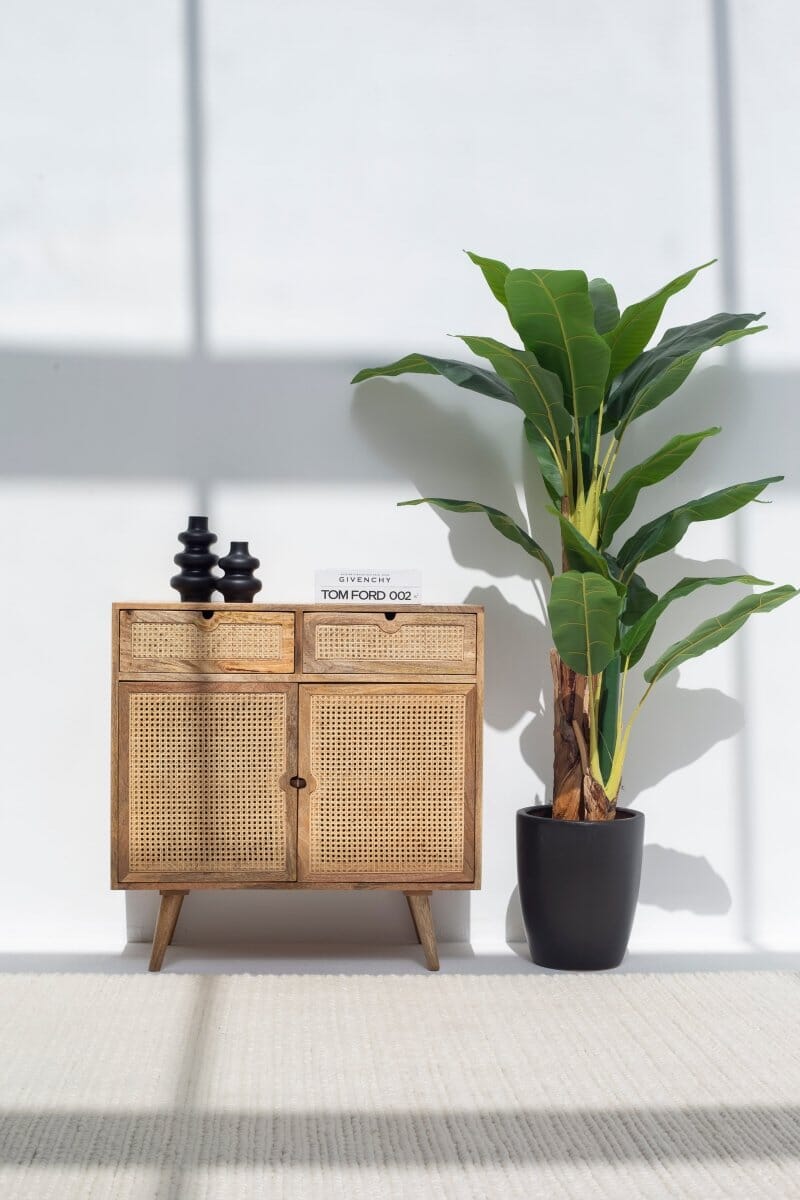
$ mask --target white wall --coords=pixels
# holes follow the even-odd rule
[[[189,511],[208,511],[221,539],[248,537],[263,561],[264,599],[312,600],[315,566],[370,564],[422,567],[427,601],[486,603],[488,627],[484,890],[438,898],[442,935],[498,943],[520,931],[514,896],[513,811],[544,796],[551,762],[547,647],[537,570],[479,520],[394,508],[395,500],[425,492],[470,497],[516,511],[525,491],[539,497],[513,411],[434,381],[380,382],[354,392],[347,383],[355,368],[415,349],[452,353],[447,331],[505,334],[500,313],[462,247],[527,265],[576,266],[611,277],[626,302],[717,253],[724,262],[673,303],[670,324],[730,306],[769,310],[770,332],[700,369],[678,398],[641,421],[626,450],[630,462],[673,434],[722,422],[725,432],[641,506],[642,518],[725,482],[785,471],[772,503],[720,524],[697,527],[676,554],[652,564],[659,588],[705,561],[797,583],[800,500],[794,276],[797,259],[797,7],[786,0],[667,4],[449,0],[395,4],[208,0],[200,7],[154,0],[6,0],[0,30],[0,376],[4,417],[0,461],[5,580],[3,603],[1,949],[113,947],[147,932],[153,897],[112,894],[106,885],[110,601],[167,598],[176,533]],[[789,605],[663,685],[638,727],[623,798],[647,812],[645,876],[633,944],[639,950],[798,949],[800,818],[793,772],[798,613]],[[407,938],[406,917],[393,895],[195,895],[181,923],[185,938]],[[723,605],[703,595],[676,606],[663,640]]]

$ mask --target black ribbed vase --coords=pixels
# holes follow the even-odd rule
[[[219,566],[226,574],[215,584],[227,603],[245,603],[252,602],[254,597],[262,588],[262,582],[254,576],[255,569],[260,565],[260,561],[249,553],[248,541],[231,542],[229,554],[219,560]]]
[[[209,548],[217,539],[215,533],[208,531],[208,518],[204,516],[189,516],[187,529],[178,535],[178,539],[186,548],[174,556],[174,563],[181,568],[180,573],[171,578],[170,585],[179,592],[182,602],[203,602],[210,601],[219,581],[212,571],[218,560]]]

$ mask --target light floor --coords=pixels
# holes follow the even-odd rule
[[[520,954],[473,955],[465,948],[443,947],[441,974],[425,972],[414,947],[287,948],[221,951],[175,946],[161,976],[144,971],[148,947],[134,946],[118,957],[3,959],[0,991],[0,1196],[23,1200],[244,1200],[252,1198],[387,1200],[633,1197],[680,1197],[684,1200],[800,1198],[800,972],[774,969],[693,971],[689,961],[655,975],[633,961],[627,970],[597,975],[559,975],[535,971]]]

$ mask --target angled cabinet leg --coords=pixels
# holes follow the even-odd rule
[[[406,897],[418,939],[423,949],[428,969],[434,971],[439,969],[439,962],[435,930],[433,922],[431,907],[431,891],[424,892],[405,892]]]
[[[161,901],[155,929],[149,966],[151,972],[160,971],[165,953],[172,940],[184,897],[187,893],[183,891],[161,891]]]

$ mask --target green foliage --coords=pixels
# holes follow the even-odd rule
[[[509,272],[505,281],[505,294],[510,318],[525,347],[534,354],[542,365],[559,376],[563,385],[565,405],[576,417],[585,416],[597,410],[602,402],[607,378],[610,351],[594,325],[594,311],[589,294],[587,277],[582,271],[525,270],[517,269]]]
[[[523,548],[527,553],[542,563],[551,577],[555,574],[553,563],[540,545],[508,515],[497,509],[474,501],[464,501],[431,497],[426,497],[399,502],[399,506],[412,506],[425,503],[442,509],[459,513],[467,513],[478,512],[486,515],[493,527],[507,538]]]
[[[501,304],[506,308],[505,281],[510,269],[507,265],[498,260],[483,257],[467,251],[469,257],[481,270],[492,293]]]
[[[612,285],[606,280],[602,278],[596,278],[589,281],[588,289],[593,308],[595,328],[598,334],[604,334],[610,332],[618,323],[620,319],[620,314],[616,294]]]
[[[547,440],[556,452],[573,427],[573,420],[565,407],[561,382],[556,374],[542,367],[532,353],[507,346],[493,339],[473,336],[462,336],[462,340],[476,354],[489,360],[494,369],[511,388],[516,402],[542,438]]]
[[[548,612],[555,646],[563,661],[580,675],[593,676],[604,670],[615,655],[618,648],[618,625],[622,598],[617,589],[609,579],[591,572],[568,571],[555,577],[552,584]]]
[[[710,619],[697,626],[688,636],[670,646],[644,673],[645,679],[652,684],[686,661],[720,645],[738,631],[750,616],[760,612],[770,611],[796,596],[799,590],[787,584],[765,593],[748,596],[721,615]]]
[[[764,314],[732,314],[722,313],[695,324],[669,330],[655,348],[644,353],[629,366],[611,390],[604,417],[604,432],[614,428],[618,442],[630,423],[652,410],[677,391],[706,351],[723,346],[742,337],[763,331],[765,326],[746,327]]]
[[[613,482],[620,445],[627,428],[676,393],[705,352],[762,330],[759,313],[720,313],[694,323],[669,329],[651,349],[647,348],[669,299],[684,289],[708,263],[681,274],[647,298],[620,311],[612,284],[577,270],[511,269],[503,262],[469,252],[495,298],[502,304],[523,345],[510,346],[491,338],[464,336],[462,341],[493,368],[415,354],[388,365],[358,372],[353,382],[410,373],[439,375],[479,395],[512,403],[523,412],[525,440],[539,468],[557,520],[567,569],[557,575],[551,559],[528,531],[503,512],[482,503],[428,497],[403,503],[427,504],[458,513],[482,512],[497,530],[543,564],[552,580],[548,611],[556,650],[574,671],[588,676],[591,773],[613,800],[618,793],[631,726],[653,685],[672,669],[727,640],[755,613],[768,611],[793,598],[798,590],[788,585],[745,597],[722,615],[705,622],[665,651],[645,672],[648,688],[626,721],[624,709],[627,674],[641,659],[663,613],[676,601],[700,589],[724,585],[773,586],[749,574],[685,577],[658,597],[638,572],[639,565],[674,548],[692,523],[726,517],[757,498],[778,476],[736,484],[679,505],[646,523],[612,552],[614,537],[633,513],[640,493],[675,473],[719,428],[677,435]]]
[[[624,543],[616,557],[624,573],[646,560],[657,556],[675,547],[683,536],[691,523],[718,519],[733,513],[754,499],[771,483],[781,481],[782,475],[726,487],[695,501],[683,504],[652,520],[643,526]]]
[[[681,580],[650,606],[645,613],[623,633],[620,645],[620,657],[630,666],[635,665],[641,658],[648,644],[652,633],[660,616],[673,601],[686,596],[702,587],[726,585],[732,583],[740,583],[753,586],[770,586],[770,582],[745,574],[721,577],[686,577]]]
[[[561,530],[562,544],[566,552],[569,564],[572,569],[583,571],[590,571],[603,575],[606,579],[611,579],[611,567],[608,560],[575,526],[567,517],[556,511],[552,510],[557,517]]]
[[[378,377],[394,377],[403,374],[438,374],[457,385],[490,397],[497,398],[514,403],[514,393],[496,374],[476,365],[453,360],[446,360],[418,354],[411,354],[389,365],[360,371],[353,378],[351,382],[356,383]]]
[[[678,435],[641,463],[626,472],[615,486],[602,495],[600,511],[600,540],[602,545],[608,545],[614,534],[632,512],[637,498],[641,490],[661,481],[677,470],[694,452],[704,439],[720,432],[720,427],[715,427],[690,435]]]
[[[563,475],[546,439],[539,432],[537,428],[527,417],[524,422],[524,428],[525,438],[535,455],[546,490],[554,504],[559,507],[563,496],[565,484]]]
[[[605,339],[611,351],[608,378],[613,379],[632,363],[646,347],[655,330],[668,300],[691,283],[699,271],[710,265],[714,260],[710,261],[679,276],[650,296],[626,308],[616,325],[606,333]]]
[[[634,624],[657,602],[658,598],[656,594],[648,588],[644,580],[638,573],[634,573],[627,581],[625,603],[621,617],[621,624],[626,627]],[[606,552],[605,557],[614,564],[614,577],[619,578],[618,564]]]

